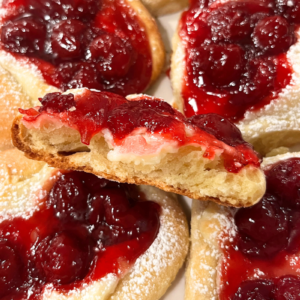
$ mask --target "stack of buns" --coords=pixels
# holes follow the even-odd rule
[[[0,200],[2,220],[18,216],[25,217],[38,210],[45,201],[45,197],[60,176],[60,170],[71,170],[88,172],[110,180],[140,185],[138,189],[145,194],[147,199],[156,202],[161,206],[160,229],[156,239],[146,252],[138,258],[132,267],[120,277],[109,275],[96,282],[92,282],[81,288],[75,288],[67,293],[47,287],[43,294],[43,299],[98,299],[109,300],[126,299],[157,300],[162,297],[176,276],[184,261],[188,251],[189,235],[186,217],[176,196],[170,192],[193,198],[191,223],[190,250],[186,272],[185,300],[219,299],[222,253],[222,238],[224,234],[234,235],[235,229],[233,217],[238,207],[252,206],[262,198],[266,189],[264,170],[278,161],[294,157],[300,157],[299,153],[291,153],[263,159],[262,168],[251,165],[241,166],[237,172],[231,172],[226,168],[222,151],[217,151],[213,157],[206,157],[207,148],[192,144],[149,156],[141,157],[133,151],[129,156],[112,156],[115,149],[108,136],[102,132],[95,135],[89,145],[82,143],[79,131],[65,125],[56,126],[56,119],[40,126],[27,127],[22,115],[18,114],[18,108],[26,109],[33,108],[38,112],[40,104],[39,99],[50,93],[63,91],[46,83],[36,67],[19,61],[3,48],[0,52],[0,103],[1,107],[0,140],[0,185],[1,189]],[[282,147],[290,147],[300,142],[299,117],[299,82],[298,41],[287,53],[293,68],[293,85],[286,88],[277,99],[259,110],[246,113],[245,118],[236,124],[240,129],[245,140],[254,146],[255,150],[264,155],[271,151],[271,155],[281,152]],[[155,21],[141,3],[137,0],[125,1],[139,18],[144,27],[150,45],[152,70],[149,86],[157,79],[163,69],[165,56],[163,44]],[[183,112],[182,83],[185,72],[185,49],[177,31],[173,39],[173,56],[171,66],[171,78],[174,94],[174,107]],[[143,0],[145,5],[153,15],[161,15],[179,10],[186,6],[186,1],[153,1]],[[74,89],[64,92],[76,95],[82,94],[86,89]],[[141,100],[141,95],[131,95],[126,98],[131,101]],[[233,147],[221,142],[224,148],[231,152],[235,151]],[[142,131],[137,134],[146,141],[149,137]],[[221,141],[214,141],[208,147],[212,147]],[[190,132],[187,128],[184,133],[188,136]]]

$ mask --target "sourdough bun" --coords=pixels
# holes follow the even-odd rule
[[[14,77],[15,81],[19,83],[25,95],[30,97],[32,101],[37,101],[38,97],[47,93],[59,91],[59,89],[46,83],[41,73],[38,69],[37,66],[30,62],[26,57],[22,57],[22,60],[16,59],[13,55],[6,51],[0,49],[0,65]],[[155,81],[160,74],[164,65],[165,59],[165,52],[163,43],[158,28],[154,19],[139,0],[125,0],[124,2],[133,13],[139,20],[142,27],[143,27],[149,41],[152,61],[152,71],[150,80],[147,88]],[[4,1],[0,0],[0,6]],[[0,21],[0,26],[3,25]]]
[[[300,29],[297,32],[297,42],[288,50],[287,55],[288,60],[293,69],[292,76],[292,83],[282,90],[277,99],[271,101],[271,103],[255,111],[247,111],[244,118],[236,124],[241,131],[245,140],[253,145],[255,150],[264,155],[275,148],[282,147],[290,147],[300,142],[300,92],[300,59],[299,55],[300,43]],[[186,65],[185,58],[186,52],[184,43],[179,36],[180,22],[172,41],[173,51],[171,62],[171,70],[170,74],[171,82],[174,94],[174,99],[173,106],[183,112],[184,108],[184,102],[182,95],[183,82],[186,70]],[[224,1],[216,0],[214,5],[218,2],[224,3]]]
[[[226,171],[221,151],[216,151],[213,158],[205,158],[205,147],[191,144],[174,149],[168,145],[157,153],[153,155],[143,156],[130,151],[127,155],[121,152],[110,143],[110,134],[97,133],[91,140],[90,145],[85,145],[81,141],[79,132],[61,123],[57,124],[57,120],[50,118],[45,125],[28,129],[22,122],[22,117],[20,116],[15,119],[12,130],[14,146],[25,152],[26,156],[33,159],[45,161],[52,166],[63,169],[83,170],[111,180],[131,183],[152,185],[167,191],[178,193],[195,199],[210,200],[226,205],[237,206],[249,206],[259,201],[265,191],[265,180],[262,171],[250,163],[243,167],[237,173]],[[87,90],[70,90],[76,95],[83,93]],[[132,101],[136,96],[128,96]]]
[[[187,269],[186,270],[186,281],[185,300],[194,300],[219,299],[219,288],[222,283],[220,277],[220,267],[223,256],[222,247],[224,247],[224,236],[229,237],[234,237],[236,232],[236,227],[233,218],[236,209],[220,206],[210,202],[202,204],[197,201],[193,201],[192,206],[191,231],[191,243]],[[296,153],[288,153],[271,157],[264,158],[262,165],[263,169],[267,169],[272,165],[280,161],[295,157],[300,158],[300,152]]]
[[[188,230],[186,218],[175,196],[149,186],[142,186],[138,188],[145,194],[146,198],[157,203],[161,206],[160,222],[161,226],[158,234],[152,245],[136,261],[130,270],[120,278],[113,274],[109,274],[97,281],[92,282],[80,288],[75,288],[67,293],[54,291],[52,284],[47,285],[43,292],[42,299],[97,299],[101,300],[126,299],[132,299],[158,300],[165,292],[173,280],[184,261],[188,248]],[[0,163],[2,171],[0,175],[0,204],[1,208],[0,215],[2,220],[15,216],[28,217],[44,203],[50,190],[61,174],[59,170],[51,168],[43,163],[26,159],[22,153],[15,149],[0,152]]]

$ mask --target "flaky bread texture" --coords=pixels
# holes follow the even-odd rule
[[[245,140],[253,145],[255,150],[264,155],[275,148],[282,147],[290,147],[300,142],[300,30],[298,30],[297,35],[298,42],[290,48],[287,54],[288,60],[293,69],[292,80],[292,84],[286,87],[279,95],[277,99],[271,101],[271,103],[256,111],[246,112],[244,119],[240,121],[236,124],[241,131]],[[171,61],[171,68],[170,77],[174,95],[173,106],[183,112],[184,101],[182,95],[183,82],[186,70],[185,57],[185,47],[179,36],[180,25],[177,29],[172,41],[173,53]]]
[[[124,159],[118,160],[109,160],[109,154],[112,150],[104,138],[100,133],[93,137],[89,146],[81,143],[79,134],[76,130],[63,126],[59,128],[51,128],[51,124],[37,129],[27,129],[22,123],[21,115],[15,119],[12,129],[13,142],[15,146],[25,153],[27,157],[38,160],[42,160],[55,167],[65,169],[81,170],[92,173],[105,178],[122,182],[152,185],[164,190],[188,196],[195,199],[210,200],[227,205],[240,207],[252,205],[260,199],[265,191],[265,180],[264,175],[260,169],[249,165],[243,168],[237,173],[230,173],[225,168],[220,154],[216,153],[215,158],[211,159],[203,157],[205,150],[195,146],[180,147],[176,153],[167,152],[161,156],[157,155],[155,163],[148,163],[141,160],[137,164],[138,156],[128,161]]]
[[[175,196],[155,188],[147,186],[139,186],[140,190],[145,194],[146,198],[159,204],[162,209],[160,217],[161,226],[157,237],[150,247],[135,263],[129,271],[120,278],[113,274],[109,274],[100,280],[92,282],[79,289],[75,289],[67,294],[55,291],[51,285],[47,286],[43,292],[42,299],[89,300],[158,300],[165,292],[173,280],[184,261],[188,250],[189,234],[186,218]],[[18,149],[13,149],[0,152],[0,164],[1,168],[0,177],[0,220],[13,216],[28,217],[44,203],[50,190],[60,175],[60,170],[49,167],[44,163],[27,159]]]
[[[29,60],[25,57],[21,60],[17,59],[8,52],[1,50],[0,53],[0,64],[14,79],[18,83],[19,83],[25,95],[30,97],[33,101],[37,102],[38,98],[48,93],[60,91],[59,89],[46,83],[41,73],[35,65],[29,62]],[[152,72],[150,81],[148,87],[155,81],[160,74],[164,66],[165,60],[165,52],[164,45],[155,20],[144,6],[139,0],[122,0],[137,17],[144,28],[148,38],[151,52],[152,62]],[[2,5],[3,0],[0,0],[0,5]],[[2,26],[1,22],[0,26]]]
[[[233,218],[235,209],[217,205],[211,202],[202,204],[198,201],[193,201],[192,206],[191,229],[191,243],[186,274],[185,300],[203,300],[212,299],[219,300],[218,292],[221,284],[220,279],[219,267],[222,260],[223,232],[229,238],[235,235],[236,229]],[[288,153],[271,157],[264,158],[262,165],[263,169],[267,169],[273,164],[279,161],[294,157],[300,157],[300,152]]]

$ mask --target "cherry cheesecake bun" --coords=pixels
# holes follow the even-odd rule
[[[144,91],[159,75],[164,64],[164,47],[155,21],[141,3],[137,0],[46,0],[14,0],[10,1],[2,0],[1,4],[0,31],[0,65],[9,72],[21,86],[25,94],[35,100],[41,95],[51,92],[84,87],[109,91],[124,95]]]
[[[189,9],[183,13],[176,33],[173,40],[173,53],[171,69],[171,79],[174,92],[174,105],[190,117],[194,115],[208,113],[217,113],[235,123],[241,131],[245,140],[253,144],[255,149],[262,154],[266,154],[273,149],[281,146],[288,147],[300,142],[300,125],[299,120],[300,103],[299,99],[300,79],[299,42],[300,8],[300,1],[276,0],[239,0],[235,1],[209,0],[192,0]]]
[[[0,163],[1,167],[0,180],[1,193],[0,198],[0,298],[17,300],[32,299],[63,299],[67,300],[84,299],[94,300],[137,299],[160,299],[175,277],[185,258],[188,247],[188,229],[185,216],[174,195],[149,186],[136,186],[118,183],[99,178],[92,174],[82,172],[53,169],[41,162],[28,160],[18,149],[0,151]]]
[[[300,201],[299,194],[300,160],[300,153],[289,153],[264,159],[262,166],[266,175],[267,185],[266,193],[260,202],[253,206],[248,208],[235,209],[217,205],[211,202],[203,203],[193,200],[192,209],[191,234],[191,244],[189,261],[186,273],[186,299],[191,300],[213,299],[218,300],[262,299],[267,300],[286,300],[299,299],[300,291],[300,270],[299,266],[300,248]]]
[[[105,178],[122,182],[153,185],[167,191],[175,192],[195,199],[212,200],[225,205],[242,206],[249,206],[259,201],[265,191],[265,181],[263,173],[260,169],[260,160],[249,144],[243,141],[240,131],[230,122],[216,115],[212,114],[185,119],[183,115],[161,99],[143,95],[133,95],[126,98],[111,93],[79,89],[67,91],[63,94],[51,93],[40,99],[42,106],[20,111],[23,115],[16,118],[12,127],[13,143],[30,158],[47,162],[49,165],[64,169],[83,170]]]

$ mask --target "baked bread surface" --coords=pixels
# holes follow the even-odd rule
[[[277,98],[273,100],[267,105],[256,111],[247,111],[243,119],[236,124],[241,131],[245,140],[254,146],[254,149],[263,155],[278,147],[290,147],[296,144],[300,143],[300,68],[300,57],[299,53],[300,49],[300,29],[296,32],[297,38],[297,43],[291,46],[287,53],[287,57],[292,69],[292,79],[291,84],[284,88]],[[174,95],[173,101],[173,106],[183,112],[184,110],[184,101],[182,95],[183,82],[186,70],[185,57],[185,47],[184,43],[179,36],[180,26],[180,22],[172,40],[172,44],[173,54],[171,60],[171,70],[170,75],[172,87]],[[217,0],[213,3],[223,3],[225,1]]]
[[[211,202],[204,204],[194,200],[192,204],[191,231],[191,243],[190,250],[186,272],[185,300],[205,300],[210,299],[219,300],[219,289],[221,285],[219,269],[223,256],[222,248],[225,243],[224,232],[227,240],[235,236],[236,230],[233,218],[236,209],[217,205]],[[271,157],[264,158],[262,166],[265,169],[279,161],[295,157],[300,157],[300,153],[288,153]]]
[[[83,170],[111,180],[131,183],[152,185],[167,191],[178,193],[195,199],[210,200],[226,205],[237,206],[249,206],[259,201],[265,191],[265,180],[263,172],[258,168],[251,165],[244,166],[238,173],[231,173],[226,170],[220,153],[216,153],[213,159],[203,157],[206,150],[198,146],[189,145],[182,147],[175,151],[156,154],[152,157],[140,157],[136,155],[130,155],[118,157],[113,154],[113,150],[104,136],[100,133],[93,137],[89,145],[81,144],[79,132],[63,125],[58,128],[50,122],[40,128],[26,128],[22,122],[22,117],[20,116],[15,119],[12,129],[13,141],[15,146],[24,152],[28,158],[45,161],[50,165],[62,169]],[[75,93],[76,89],[71,91]]]

